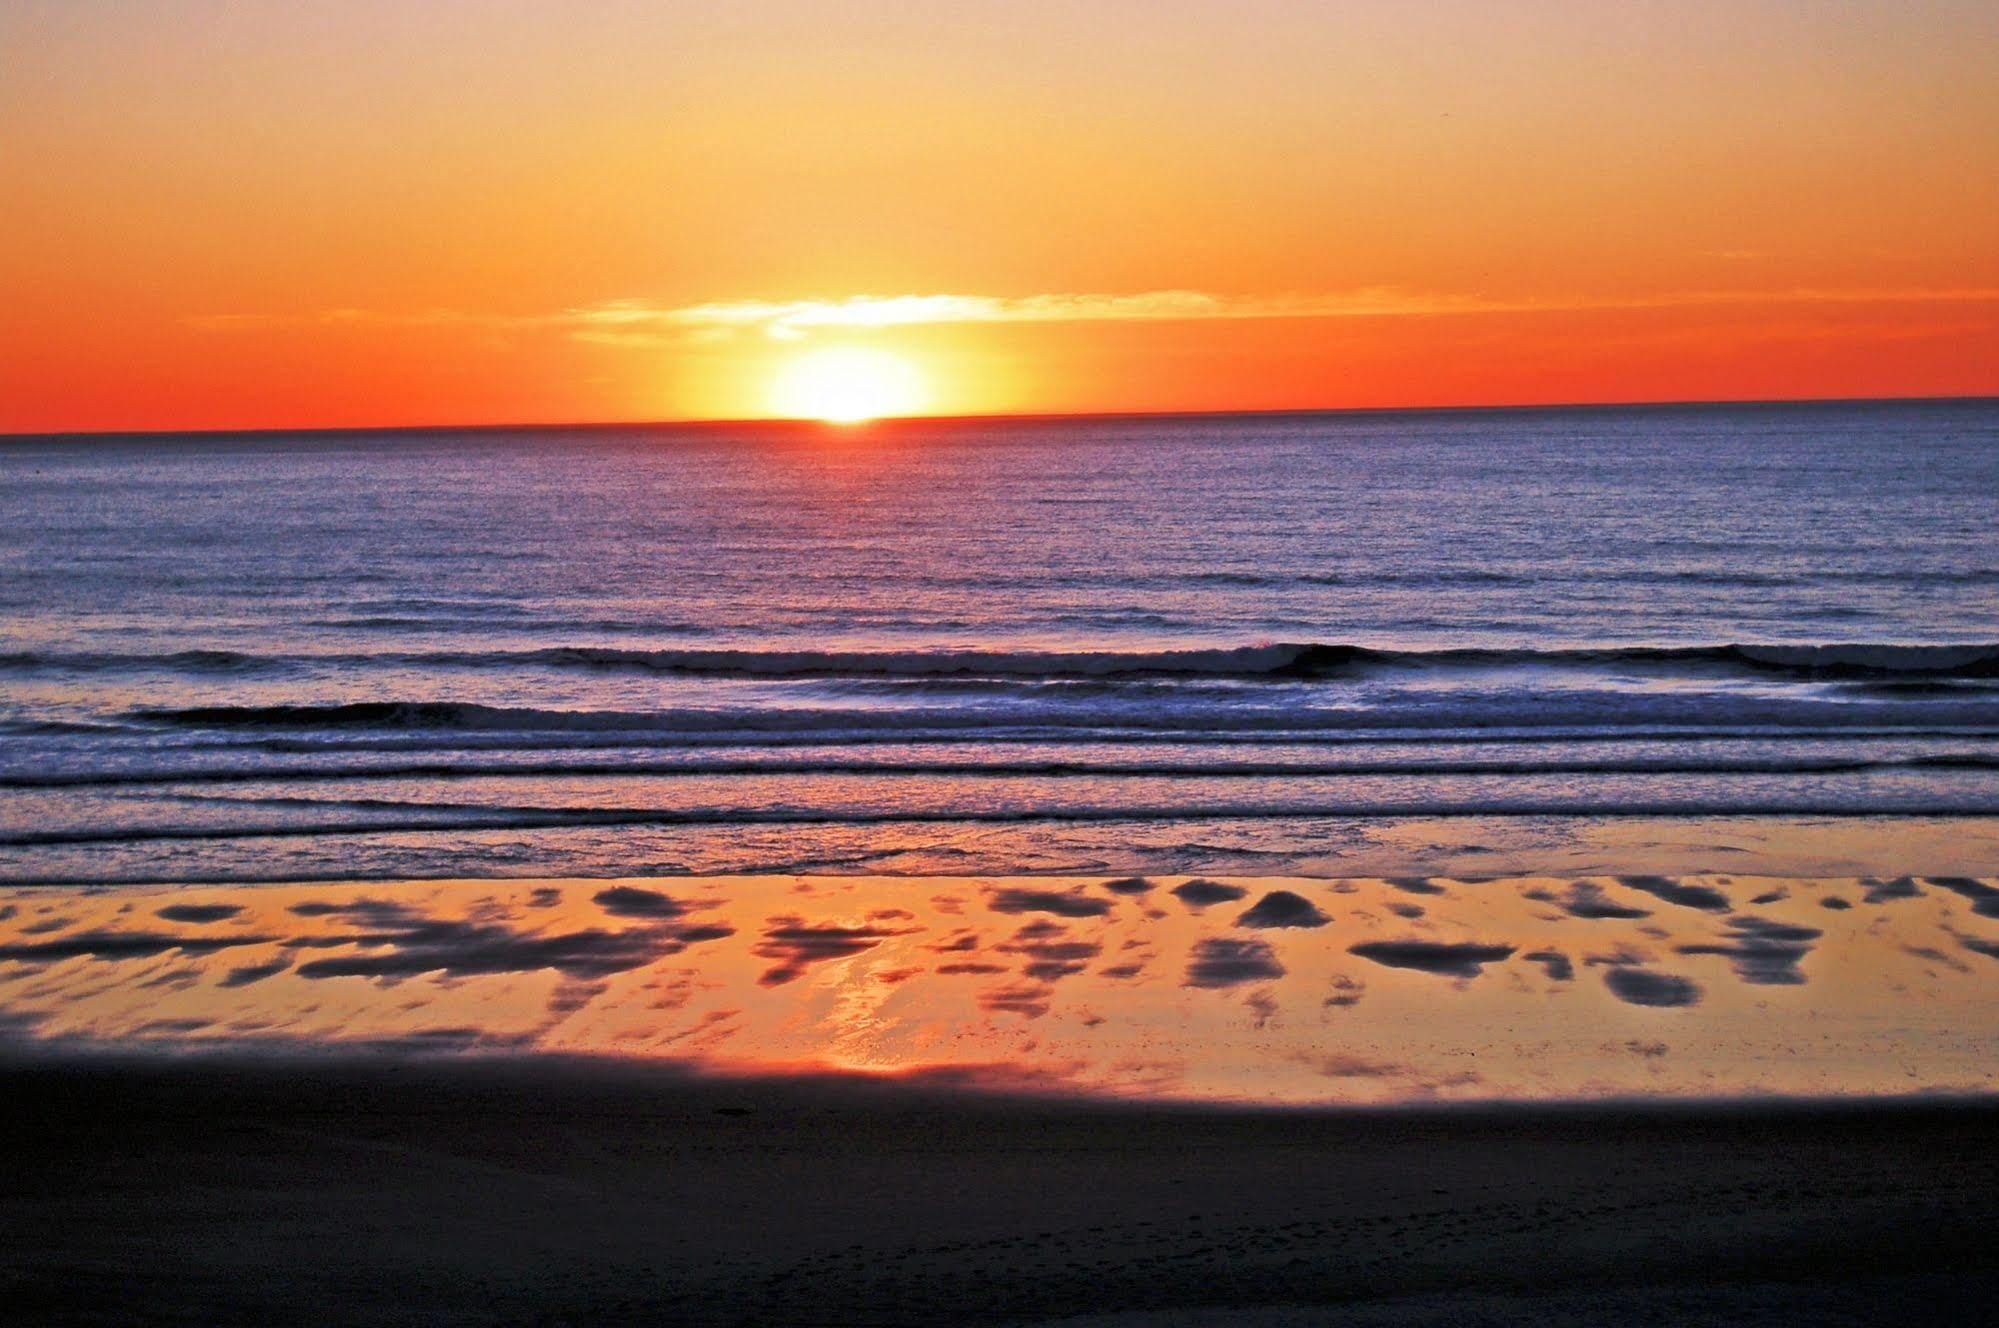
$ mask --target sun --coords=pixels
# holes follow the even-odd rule
[[[784,365],[772,386],[769,405],[778,416],[851,424],[889,416],[908,415],[921,411],[928,400],[923,376],[905,358],[886,351],[856,348],[829,348],[806,353]]]

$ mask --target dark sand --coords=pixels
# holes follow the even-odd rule
[[[558,1061],[109,1060],[97,1057],[0,1065],[0,1117],[10,1144],[0,1214],[0,1316],[10,1323],[367,1324],[844,1324],[1035,1323],[1086,1315],[1099,1324],[1890,1322],[1969,1324],[1999,1317],[1999,1105],[1956,1103],[1823,1106],[1467,1108],[1278,1113],[1091,1105],[856,1082],[706,1083],[661,1069]]]

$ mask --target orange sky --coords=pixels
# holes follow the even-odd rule
[[[1820,4],[1819,0],[1308,0],[877,3],[831,0],[725,3],[141,3],[5,0],[0,10],[0,431],[728,417],[767,414],[786,363],[816,348],[882,348],[915,365],[938,412],[1202,409],[1999,392],[1999,8],[1984,0]]]

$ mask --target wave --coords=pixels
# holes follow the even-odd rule
[[[115,734],[125,731],[121,726],[89,722],[48,719],[0,719],[0,734],[28,737],[40,737],[76,735]]]
[[[1030,681],[1076,679],[1158,678],[1213,678],[1234,679],[1303,677],[1343,670],[1361,662],[1388,657],[1361,646],[1274,643],[1249,646],[1145,651],[1019,651],[976,649],[929,649],[870,651],[691,649],[655,650],[563,647],[474,655],[442,652],[414,657],[413,662],[441,665],[521,664],[703,676],[763,678],[1001,679]]]
[[[1632,817],[1698,819],[1758,817],[1999,818],[1999,798],[1973,795],[1958,799],[1921,794],[1895,800],[1806,793],[1765,799],[1605,797],[1454,800],[1432,796],[1378,802],[1034,808],[885,809],[832,811],[815,809],[463,808],[398,815],[383,803],[380,816],[251,824],[169,824],[0,832],[0,849],[37,849],[152,842],[185,842],[634,827],[882,826],[948,824],[1129,824],[1412,819],[1562,817]]]
[[[76,652],[20,651],[0,652],[0,672],[89,672],[149,670],[207,673],[238,673],[258,671],[286,662],[273,657],[219,649],[193,649],[161,653],[84,651]]]
[[[1758,669],[1822,676],[1875,676],[1886,675],[1975,678],[1999,678],[1999,644],[1925,645],[1853,643],[1814,645],[1731,645],[1716,652],[1722,660],[1742,663]]]
[[[131,718],[183,727],[271,729],[406,729],[617,732],[656,729],[670,717],[628,712],[547,710],[451,702],[417,701],[385,701],[324,704],[288,703],[254,706],[222,705],[136,710]]]
[[[900,776],[985,779],[1012,778],[1296,779],[1324,777],[1566,775],[1816,775],[1929,770],[1999,770],[1999,753],[1950,752],[1911,756],[1808,756],[1677,758],[1564,758],[1314,761],[1118,761],[1050,759],[968,760],[872,760],[862,756],[820,759],[766,759],[446,761],[103,771],[60,771],[0,774],[0,788],[39,789],[211,784],[296,784],[382,780],[431,779],[443,780],[729,776]]]
[[[1868,642],[1798,644],[1748,643],[1682,646],[1397,649],[1352,643],[1282,642],[1211,648],[1055,651],[933,648],[884,650],[562,647],[482,651],[463,650],[262,656],[227,650],[191,650],[160,654],[14,652],[0,655],[0,671],[92,671],[123,669],[234,673],[316,666],[483,669],[524,667],[759,679],[988,679],[1029,682],[1086,679],[1209,679],[1280,682],[1338,678],[1387,669],[1618,668],[1662,671],[1719,670],[1818,678],[1999,679],[1999,643],[1923,644]]]
[[[1878,732],[1967,738],[1999,729],[1999,693],[1985,688],[1973,695],[1768,695],[1661,689],[1651,691],[1511,688],[1485,692],[1333,698],[1333,704],[1296,704],[1280,699],[1218,699],[1206,693],[990,698],[975,704],[668,707],[655,711],[535,708],[448,701],[412,700],[145,708],[123,714],[128,723],[210,732],[212,742],[259,741],[279,751],[308,740],[358,742],[422,737],[528,746],[705,744],[914,741],[1082,740],[1140,735],[1251,741],[1294,735],[1302,741],[1381,734],[1461,733],[1470,739],[1519,732],[1548,737],[1613,738],[1641,730],[1686,738],[1729,732]]]
[[[1053,680],[1080,678],[1202,678],[1296,680],[1332,677],[1383,667],[1715,666],[1817,677],[1913,676],[1967,678],[1999,677],[1999,643],[1952,645],[1884,643],[1732,644],[1707,646],[1520,649],[1390,649],[1357,644],[1308,642],[1150,651],[1017,651],[961,650],[869,651],[561,648],[474,655],[444,653],[415,657],[416,662],[443,664],[513,663],[695,675],[782,678],[838,677],[924,678],[947,677]]]

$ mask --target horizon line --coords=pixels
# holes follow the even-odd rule
[[[1139,420],[1180,420],[1324,416],[1491,414],[1562,411],[1950,404],[1999,404],[1998,393],[1746,398],[1655,398],[1597,401],[1219,409],[984,412],[890,415],[850,423],[789,416],[698,417],[618,420],[415,423],[330,425],[273,425],[154,429],[0,430],[0,445],[26,441],[221,438],[379,433],[473,433],[608,432],[647,429],[701,430],[776,426],[833,433],[858,433],[877,429],[926,424],[1043,423]]]

